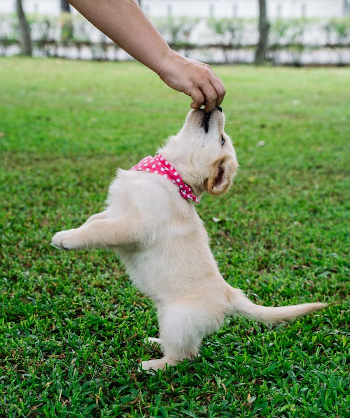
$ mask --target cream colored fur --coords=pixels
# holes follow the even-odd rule
[[[233,288],[225,282],[210,251],[207,233],[193,203],[181,197],[177,187],[170,181],[155,173],[135,172],[120,170],[110,187],[106,210],[89,218],[81,227],[57,233],[52,240],[53,246],[65,249],[85,249],[104,248],[116,251],[125,265],[134,285],[151,298],[157,307],[160,332],[160,343],[165,356],[160,359],[142,362],[142,369],[162,369],[167,364],[174,365],[185,359],[190,359],[197,355],[203,337],[218,330],[227,315],[240,314],[260,321],[275,323],[295,318],[325,307],[323,303],[314,303],[274,308],[255,305],[238,289]],[[192,110],[188,115],[184,126],[176,136],[170,137],[166,145],[159,151],[177,170],[185,182],[190,185],[198,197],[206,191],[217,196],[227,191],[238,166],[234,149],[229,137],[224,133],[224,115],[216,108],[210,116],[208,133],[203,127],[204,110]]]

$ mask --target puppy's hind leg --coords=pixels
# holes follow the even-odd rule
[[[147,370],[153,370],[164,369],[167,365],[175,365],[185,359],[191,359],[195,358],[199,351],[200,344],[204,336],[218,330],[224,318],[222,314],[215,315],[203,305],[199,305],[189,301],[179,301],[158,310],[160,330],[160,342],[164,357],[160,359],[151,360],[142,362],[142,369]]]

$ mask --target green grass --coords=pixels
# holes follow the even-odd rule
[[[327,310],[283,325],[268,327],[241,318],[228,318],[220,332],[203,340],[200,358],[152,375],[137,372],[139,361],[159,356],[158,350],[142,343],[145,336],[157,336],[156,312],[150,301],[131,286],[122,265],[114,254],[107,252],[62,252],[50,247],[51,236],[58,230],[74,227],[103,207],[108,186],[118,167],[129,168],[145,155],[153,154],[166,138],[181,128],[190,100],[164,86],[153,73],[135,63],[103,63],[11,58],[0,60],[0,181],[1,197],[0,218],[1,236],[0,287],[0,417],[7,417],[277,417],[350,418],[349,339],[349,211],[350,69],[305,69],[230,67],[216,67],[228,90],[223,106],[227,120],[227,131],[233,138],[241,166],[234,185],[227,195],[217,198],[205,196],[198,208],[210,235],[212,248],[222,273],[229,283],[244,290],[255,303],[279,305],[311,301],[324,301],[332,304]]]

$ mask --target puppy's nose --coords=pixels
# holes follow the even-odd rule
[[[216,109],[217,109],[222,113],[223,110],[222,109],[220,106],[216,107]]]

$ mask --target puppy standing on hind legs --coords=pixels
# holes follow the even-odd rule
[[[238,289],[234,289],[225,282],[210,251],[208,236],[201,220],[195,210],[194,203],[198,203],[203,192],[219,195],[227,191],[238,166],[234,148],[224,129],[225,118],[220,108],[216,108],[208,115],[202,110],[191,110],[182,129],[176,136],[172,136],[155,157],[146,157],[129,171],[120,170],[110,187],[105,211],[91,217],[79,228],[57,233],[51,241],[55,247],[66,249],[85,249],[104,248],[116,251],[125,265],[134,285],[151,298],[157,307],[160,332],[160,342],[164,358],[142,362],[143,369],[163,369],[166,364],[173,365],[196,356],[203,337],[218,330],[227,315],[243,315],[259,321],[273,323],[289,320],[313,312],[326,306],[322,302],[272,308],[255,305]]]

